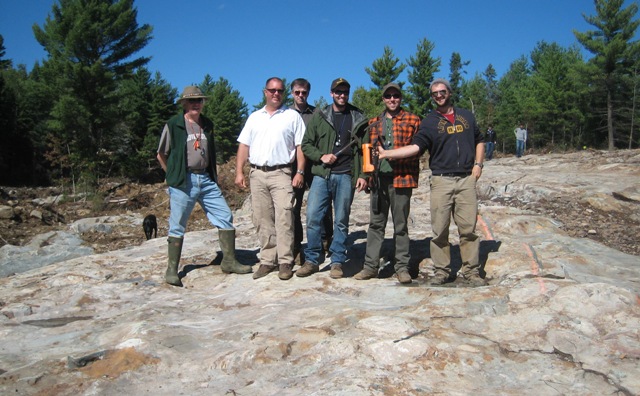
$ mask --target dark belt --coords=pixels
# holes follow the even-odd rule
[[[280,169],[284,168],[291,167],[291,164],[286,164],[271,166],[259,166],[251,164],[252,168],[260,170],[264,172],[274,171]]]
[[[202,169],[195,169],[187,168],[188,172],[196,174],[203,174],[207,173],[207,169],[206,168]]]
[[[452,173],[447,173],[433,174],[433,176],[453,177],[466,177],[471,175],[471,172],[450,172]]]

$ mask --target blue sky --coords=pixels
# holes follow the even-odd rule
[[[459,52],[464,61],[471,61],[464,78],[471,78],[476,72],[482,73],[490,63],[501,77],[514,60],[531,52],[539,41],[556,42],[565,48],[578,43],[572,30],[585,31],[593,28],[585,22],[582,14],[595,15],[595,5],[589,0],[454,0],[437,2],[432,0],[384,1],[327,0],[317,1],[168,0],[137,0],[138,24],[152,24],[154,39],[138,54],[153,57],[147,67],[153,72],[159,71],[166,80],[180,91],[187,85],[201,82],[207,73],[216,79],[224,76],[243,97],[251,110],[260,101],[265,80],[271,76],[280,76],[290,81],[298,77],[310,79],[312,86],[310,103],[322,96],[328,99],[330,82],[336,77],[345,77],[354,89],[358,86],[371,87],[372,83],[364,69],[381,56],[385,45],[390,46],[397,58],[404,62],[415,53],[418,44],[424,37],[436,45],[432,55],[441,58],[442,64],[439,76],[448,77],[451,52]],[[54,2],[47,0],[0,0],[0,34],[4,36],[5,58],[31,69],[35,61],[45,59],[46,53],[33,37],[32,24],[43,26]],[[399,79],[406,82],[406,71]]]

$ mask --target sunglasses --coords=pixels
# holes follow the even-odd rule
[[[401,94],[397,93],[393,93],[395,94],[386,94],[382,96],[386,99],[391,99],[391,98],[395,99],[399,99],[401,98]]]
[[[187,99],[188,103],[201,103],[203,102],[203,98],[194,98],[190,99]]]
[[[298,90],[294,91],[294,93],[296,96],[304,96],[308,95],[308,91],[302,90]]]
[[[446,90],[439,90],[441,91],[437,91],[431,92],[431,96],[434,98],[438,97],[439,96],[446,96],[447,92]]]
[[[277,93],[282,94],[284,93],[284,89],[271,89],[265,88],[265,90],[272,94],[276,94]]]
[[[334,90],[333,93],[338,96],[343,95],[348,96],[350,92],[351,91],[345,90]]]

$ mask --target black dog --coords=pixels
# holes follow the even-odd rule
[[[145,235],[147,240],[151,239],[153,234],[153,238],[157,237],[157,224],[156,217],[153,215],[148,215],[144,218],[143,223],[143,227]]]

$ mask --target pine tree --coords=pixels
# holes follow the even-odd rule
[[[12,67],[12,61],[4,58],[6,52],[6,48],[4,46],[4,39],[2,35],[0,35],[0,70],[4,70],[8,69]]]
[[[132,77],[121,82],[118,94],[122,98],[121,107],[127,110],[117,126],[118,132],[116,139],[120,142],[114,154],[118,159],[123,175],[130,177],[139,178],[146,175],[152,166],[157,165],[156,154],[159,138],[163,127],[167,120],[177,112],[177,106],[173,103],[178,92],[161,77],[160,73],[156,72],[153,79],[151,73],[144,67],[140,67]]]
[[[638,4],[633,2],[623,9],[624,0],[594,0],[596,15],[591,16],[583,15],[585,20],[597,29],[584,32],[573,31],[577,39],[594,56],[589,62],[593,67],[591,71],[592,77],[601,86],[606,94],[607,122],[607,131],[608,149],[613,150],[615,146],[614,114],[617,110],[614,105],[617,87],[623,75],[630,73],[640,50],[640,45],[637,40],[632,41],[635,36],[640,20],[633,20],[638,10]],[[598,93],[597,89],[594,94]]]
[[[453,103],[459,103],[461,98],[460,87],[462,83],[462,74],[466,72],[462,69],[469,65],[471,61],[465,61],[463,62],[460,54],[456,52],[453,52],[450,61],[450,75],[449,80],[452,90],[452,97]]]
[[[75,0],[61,0],[52,6],[52,12],[42,27],[34,24],[33,29],[36,38],[49,55],[43,64],[47,84],[55,89],[59,95],[54,102],[48,127],[50,133],[49,140],[53,152],[69,152],[70,166],[80,167],[85,175],[93,173],[94,177],[108,174],[117,164],[113,155],[122,143],[117,134],[121,131],[117,127],[124,113],[132,110],[119,108],[121,98],[118,93],[118,81],[130,77],[134,70],[150,61],[147,57],[133,57],[150,41],[152,28],[148,25],[137,26],[137,11],[133,6],[133,0],[97,0],[93,1]]]
[[[487,124],[493,124],[495,115],[495,110],[497,103],[498,97],[497,82],[496,80],[497,74],[492,64],[489,64],[483,73],[483,75],[486,85],[486,94],[488,102],[487,105],[487,118],[486,120]]]
[[[209,75],[207,75],[200,87],[208,98],[206,101],[203,113],[214,122],[214,136],[218,163],[226,162],[232,156],[236,154],[238,145],[237,138],[248,116],[247,106],[238,90],[233,89],[229,81],[221,77],[215,83]]]
[[[462,83],[460,90],[460,99],[457,106],[471,110],[474,114],[476,119],[481,127],[484,127],[488,125],[488,109],[489,99],[487,95],[487,85],[478,72],[474,77]]]
[[[410,94],[409,105],[410,111],[423,118],[433,108],[430,98],[429,86],[435,75],[439,70],[441,63],[441,59],[432,57],[431,53],[436,46],[424,37],[419,43],[415,55],[410,57],[407,63],[410,68],[408,75],[408,80],[411,85],[407,90]]]
[[[559,144],[566,148],[570,143],[566,136],[573,136],[573,130],[581,126],[581,122],[576,123],[578,110],[577,105],[578,88],[574,79],[570,78],[572,69],[583,61],[577,48],[569,49],[562,48],[556,43],[548,43],[541,41],[531,53],[532,65],[531,88],[535,105],[531,107],[532,115],[535,120],[537,134],[537,142],[539,146],[545,145],[554,146]]]
[[[378,88],[373,88],[368,90],[361,86],[355,89],[352,93],[350,102],[361,110],[369,118],[377,116],[384,110],[384,104],[382,103],[381,92]]]
[[[515,151],[515,137],[513,132],[519,123],[527,125],[531,121],[530,104],[529,98],[531,94],[529,89],[530,83],[530,68],[526,57],[522,56],[512,63],[509,69],[501,79],[498,84],[498,88],[500,95],[496,111],[495,128],[499,139],[501,138],[506,145],[505,149]],[[528,145],[530,140],[531,136],[529,136]],[[532,132],[531,127],[528,132]]]
[[[387,46],[385,46],[381,57],[373,61],[372,68],[365,67],[365,70],[370,77],[372,82],[378,89],[382,89],[387,83],[395,82],[402,86],[402,83],[397,82],[399,76],[407,66],[401,63],[398,66],[399,59],[395,57],[391,48]]]

